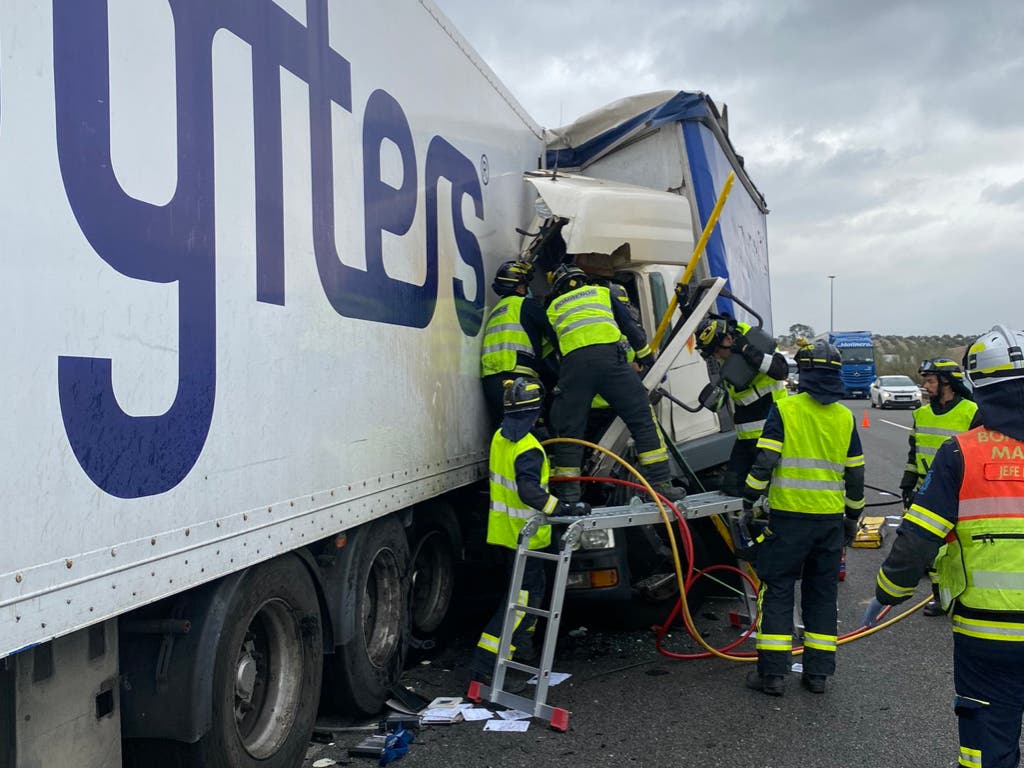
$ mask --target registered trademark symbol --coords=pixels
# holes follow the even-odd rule
[[[480,165],[480,170],[482,182],[486,186],[489,181],[489,163],[486,154],[481,156]]]

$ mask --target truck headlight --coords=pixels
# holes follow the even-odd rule
[[[585,530],[573,547],[573,551],[577,551],[581,549],[586,550],[606,549],[614,547],[614,533],[612,529]]]

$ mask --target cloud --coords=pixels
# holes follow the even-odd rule
[[[981,196],[981,200],[999,205],[1020,205],[1024,204],[1024,177],[1015,183],[1007,185],[999,184],[993,184],[982,190]]]
[[[1016,255],[1024,235],[1024,99],[1016,97],[1024,77],[1024,4],[993,0],[907,0],[903,2],[826,0],[721,0],[648,0],[638,5],[609,0],[531,0],[486,5],[470,0],[436,0],[532,115],[548,128],[567,123],[584,113],[628,94],[665,89],[702,90],[729,107],[730,137],[771,208],[768,224],[775,328],[799,322],[827,328],[827,274],[836,274],[837,323],[885,332],[942,333],[1024,322],[1013,280],[998,280],[998,274],[1017,274]]]

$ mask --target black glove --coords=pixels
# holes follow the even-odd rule
[[[732,330],[731,334],[733,338],[732,351],[741,354],[750,347],[749,343],[745,335],[737,330]]]
[[[677,298],[677,302],[680,307],[685,307],[689,297],[689,285],[677,282],[674,288],[674,292]]]
[[[903,503],[905,509],[909,509],[916,496],[916,493],[913,487],[905,488],[901,488],[901,495]]]
[[[850,545],[854,540],[859,529],[859,518],[847,517],[844,520],[844,533],[843,546],[845,547]]]
[[[589,515],[591,512],[591,505],[585,502],[572,502],[560,501],[555,511],[555,515],[561,517],[572,517]]]
[[[653,366],[656,359],[654,353],[650,353],[644,356],[636,358],[637,365],[640,365],[642,374],[650,370]]]
[[[741,532],[745,538],[750,539],[750,524],[754,515],[753,506],[753,502],[747,499],[743,499],[741,513],[738,519],[738,524]]]

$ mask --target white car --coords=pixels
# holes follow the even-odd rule
[[[872,408],[919,408],[922,404],[922,397],[920,388],[910,377],[903,375],[889,375],[876,378],[870,386],[869,396]]]

